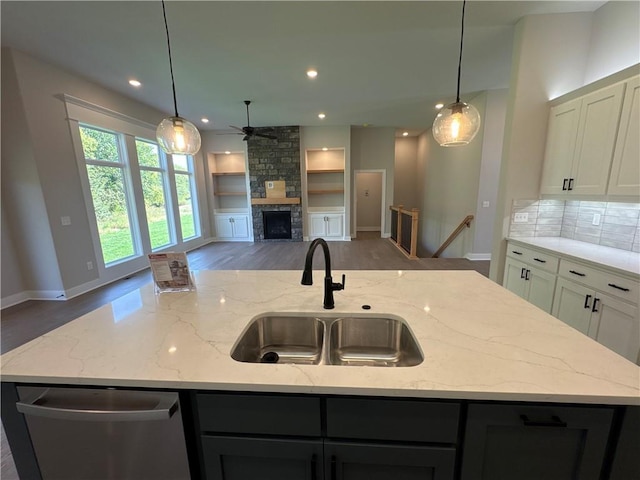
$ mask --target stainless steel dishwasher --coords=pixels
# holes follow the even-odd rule
[[[173,392],[155,392],[111,389],[105,388],[41,388],[18,386],[19,401],[16,405],[17,410],[24,414],[43,480],[96,480],[101,479],[116,480],[157,480],[162,479],[173,480],[190,479],[189,469],[178,394]]]

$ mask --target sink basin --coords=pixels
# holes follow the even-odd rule
[[[231,356],[235,360],[243,362],[267,363],[319,364],[321,357],[324,333],[324,324],[316,317],[299,316],[267,315],[258,317],[251,322],[232,350]]]
[[[329,340],[329,362],[334,365],[361,365],[395,367],[412,366],[419,364],[424,360],[414,336],[403,321],[394,318],[380,317],[346,317],[337,319],[331,324]]]
[[[231,356],[235,361],[255,363],[288,363],[292,364],[395,367],[408,367],[422,363],[423,357],[417,342],[410,329],[402,319],[390,316],[351,316],[335,317],[270,313],[254,318],[239,337],[232,349]]]

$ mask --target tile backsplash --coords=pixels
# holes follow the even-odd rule
[[[509,236],[514,237],[563,237],[624,250],[640,252],[640,204],[628,203],[558,200],[513,200]]]

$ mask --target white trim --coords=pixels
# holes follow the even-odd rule
[[[126,130],[119,130],[124,133],[128,133],[132,126],[140,127],[155,133],[157,126],[135,118],[70,95],[66,94],[58,95],[66,104],[68,118],[80,121],[87,121],[94,116],[92,113],[98,114],[109,117],[119,123],[124,123]]]
[[[491,253],[468,253],[463,257],[465,258],[472,261],[480,261],[491,260]]]
[[[381,234],[381,238],[389,238],[391,237],[391,233],[389,232],[384,232],[382,233]]]
[[[28,291],[25,291],[0,299],[2,309],[3,309],[31,300],[65,301],[70,297],[66,296],[64,291],[56,290],[44,290],[40,291],[36,290],[32,290]]]
[[[358,226],[356,229],[356,231],[382,231],[381,226]]]

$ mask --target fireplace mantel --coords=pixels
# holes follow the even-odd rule
[[[298,197],[293,197],[289,198],[251,198],[251,205],[274,205],[295,204],[300,204],[301,199]]]

